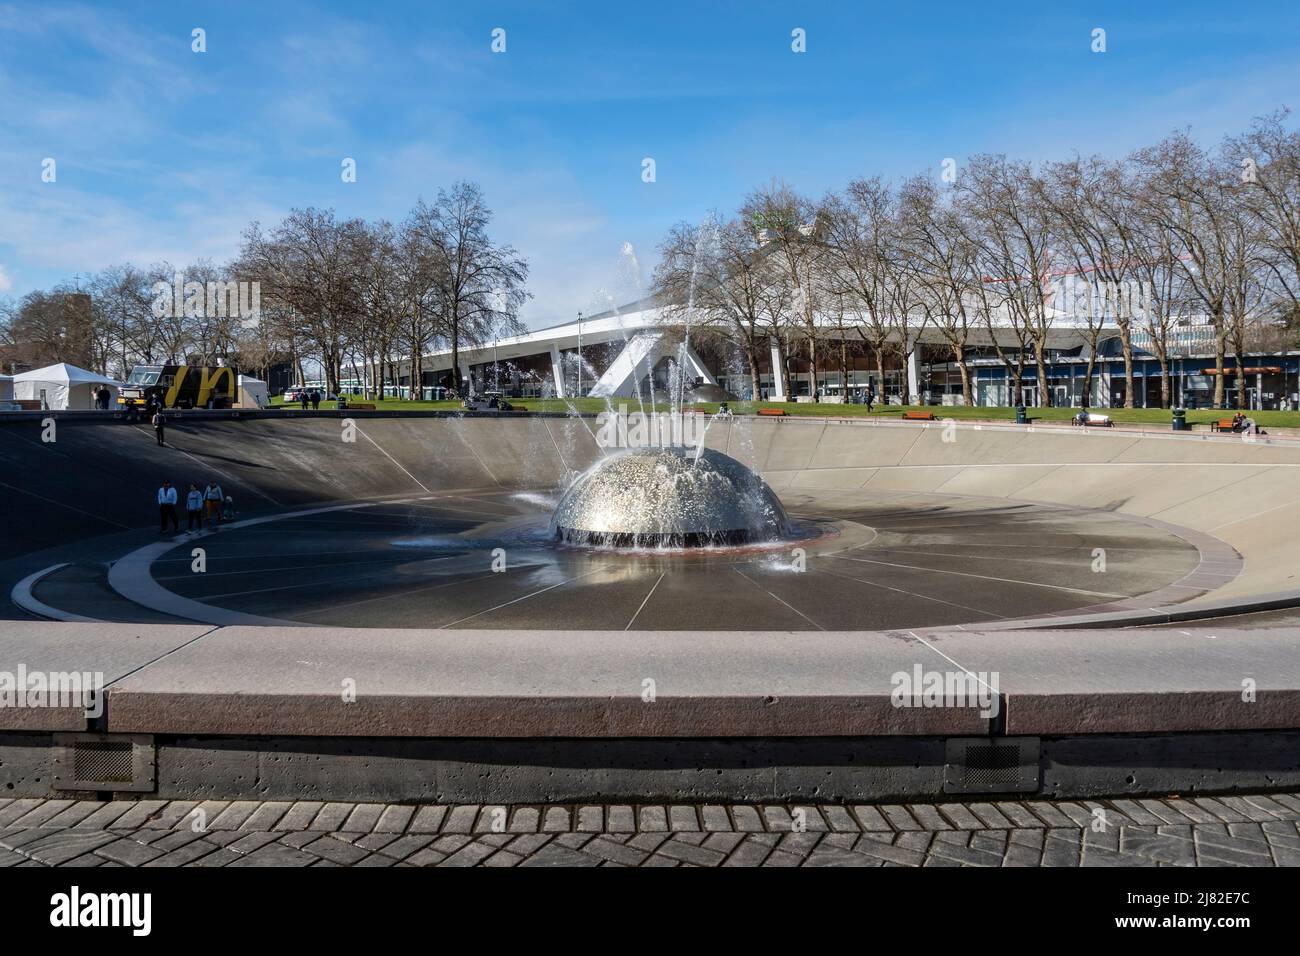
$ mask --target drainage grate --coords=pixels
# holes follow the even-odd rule
[[[71,733],[55,735],[53,789],[58,790],[102,790],[140,792],[153,790],[155,777],[154,745],[151,735]]]
[[[1013,793],[1036,792],[1039,786],[1039,739],[1035,737],[1009,738],[959,738],[946,740],[944,792],[949,793]]]

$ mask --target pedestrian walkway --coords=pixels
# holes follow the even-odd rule
[[[669,866],[1300,866],[1300,794],[1278,794],[1079,802],[1045,801],[890,805],[655,805],[501,806],[364,804],[321,802],[0,799],[0,866]]]

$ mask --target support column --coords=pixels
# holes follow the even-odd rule
[[[920,384],[919,343],[913,340],[906,356],[907,404],[915,405],[919,404],[921,395]]]
[[[555,390],[555,394],[557,398],[566,398],[561,355],[558,347],[553,344],[550,347],[550,352]]]
[[[770,340],[773,387],[770,396],[770,400],[783,402],[787,400],[784,384],[784,369],[783,358],[779,343],[776,339]]]

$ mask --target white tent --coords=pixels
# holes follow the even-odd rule
[[[267,383],[264,381],[251,376],[239,375],[237,382],[237,393],[236,400],[239,406],[245,408],[267,408],[270,404]]]
[[[107,386],[110,393],[109,409],[116,408],[117,390],[121,384],[111,378],[65,363],[61,363],[19,374],[13,377],[14,400],[40,400],[43,407],[53,410],[72,409],[95,409],[95,393],[103,386]]]

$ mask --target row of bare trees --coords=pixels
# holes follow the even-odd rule
[[[804,357],[816,383],[833,364],[825,353],[838,351],[842,383],[847,377],[846,336],[873,358],[882,383],[887,354],[906,360],[922,338],[948,352],[967,404],[973,399],[969,358],[975,348],[996,356],[1005,369],[1013,400],[1020,403],[1028,366],[1044,384],[1054,352],[1065,343],[1083,346],[1087,361],[1082,396],[1091,395],[1099,341],[1117,337],[1125,369],[1125,405],[1134,403],[1134,356],[1138,348],[1155,356],[1162,371],[1162,405],[1172,403],[1172,357],[1196,347],[1193,335],[1203,331],[1220,370],[1233,355],[1239,380],[1247,351],[1292,346],[1300,312],[1300,137],[1282,112],[1256,120],[1248,131],[1209,150],[1182,131],[1119,160],[1082,156],[1037,166],[998,155],[976,155],[951,177],[915,176],[897,184],[866,177],[815,200],[778,181],[752,193],[734,216],[672,227],[662,243],[654,288],[670,313],[727,339],[747,365],[754,395],[758,395],[760,357],[774,341],[786,357]],[[1215,403],[1223,403],[1225,375],[1216,375]],[[1039,398],[1050,404],[1052,391],[1042,387]]]
[[[41,365],[63,360],[121,378],[134,364],[214,364],[221,361],[264,374],[274,364],[289,362],[299,383],[311,368],[320,368],[327,388],[336,392],[345,379],[364,384],[367,395],[392,390],[402,376],[415,385],[406,394],[418,399],[425,355],[441,347],[452,350],[451,384],[459,392],[463,389],[459,368],[460,351],[523,330],[518,311],[527,298],[528,263],[511,247],[494,242],[489,233],[492,216],[477,185],[463,182],[439,191],[433,202],[419,201],[401,224],[338,218],[332,210],[296,209],[272,229],[253,222],[245,232],[238,256],[221,268],[205,260],[180,270],[165,262],[143,270],[127,264],[27,295],[17,303],[0,303],[0,349],[7,364]],[[182,291],[194,282],[201,290],[236,282],[258,290],[238,301],[257,304],[254,316],[233,308],[213,308],[212,296],[170,295],[179,274]]]

